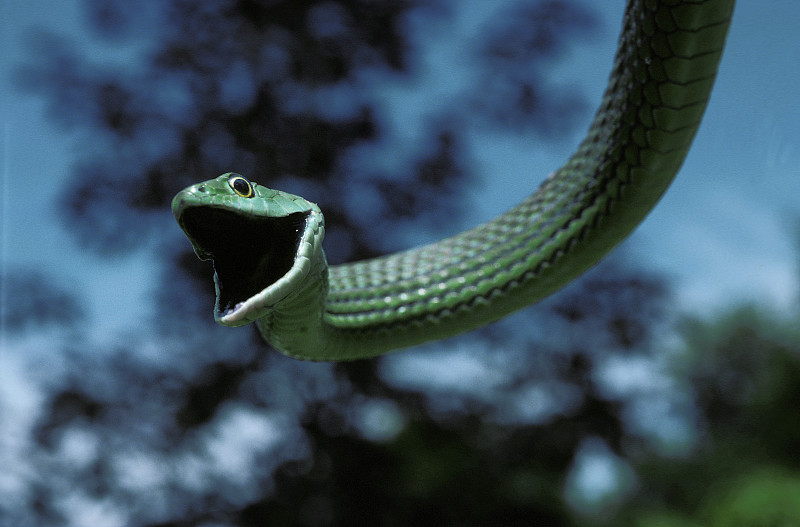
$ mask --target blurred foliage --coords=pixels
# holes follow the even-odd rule
[[[40,331],[47,326],[57,326],[72,327],[85,319],[85,314],[74,291],[70,291],[59,284],[54,284],[52,278],[41,272],[24,269],[7,269],[0,273],[0,299],[3,299],[3,304],[0,308],[0,325],[10,334],[22,333],[28,330],[36,329]]]
[[[223,328],[211,324],[212,290],[208,265],[198,261],[166,213],[172,194],[188,184],[231,170],[319,201],[332,228],[326,247],[334,262],[380,254],[397,222],[443,234],[464,212],[459,190],[472,179],[465,131],[474,125],[548,136],[567,131],[584,106],[575,92],[549,85],[544,76],[570,41],[593,28],[591,14],[566,1],[543,1],[501,10],[474,40],[475,81],[462,96],[444,102],[413,145],[396,145],[400,159],[393,173],[376,162],[393,136],[379,96],[381,82],[414,80],[420,66],[413,20],[438,29],[459,3],[436,0],[245,1],[239,0],[144,2],[86,0],[84,6],[94,35],[113,48],[133,39],[144,52],[117,68],[57,36],[36,34],[35,59],[19,73],[20,86],[44,96],[55,120],[80,133],[83,146],[62,209],[76,239],[102,256],[147,246],[164,264],[154,292],[154,319],[132,321],[130,333],[111,340],[68,335],[47,352],[65,358],[66,367],[45,381],[27,435],[5,435],[0,443],[0,459],[26,459],[12,486],[0,477],[0,525],[135,525],[139,526],[250,525],[616,525],[659,526],[792,524],[796,519],[798,423],[794,409],[800,385],[797,335],[792,324],[751,308],[715,319],[685,321],[677,341],[668,287],[660,278],[610,259],[553,298],[478,332],[376,360],[337,365],[297,362],[268,350],[253,331]],[[16,307],[5,324],[41,328],[49,324],[77,325],[78,301],[37,277],[5,278]],[[367,215],[351,205],[362,201],[371,205]]]
[[[800,399],[800,334],[796,322],[798,312],[786,318],[752,306],[744,306],[713,320],[688,319],[683,326],[685,348],[682,356],[676,357],[674,374],[693,395],[698,417],[696,425],[699,435],[695,449],[683,459],[642,458],[637,462],[641,488],[637,508],[647,504],[670,512],[672,519],[642,519],[635,525],[650,526],[672,525],[777,526],[800,524],[800,461],[796,456],[800,443],[800,422],[797,418],[796,404]]]

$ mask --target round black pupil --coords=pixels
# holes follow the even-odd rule
[[[232,185],[235,191],[240,194],[244,195],[248,195],[250,192],[250,186],[248,182],[242,178],[237,178],[233,181]]]

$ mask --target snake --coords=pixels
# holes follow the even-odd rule
[[[476,329],[547,297],[585,272],[631,233],[657,203],[681,167],[700,124],[712,90],[733,13],[734,0],[629,0],[626,5],[618,45],[607,87],[586,135],[563,166],[547,177],[532,194],[506,212],[478,226],[427,245],[365,260],[329,266],[322,245],[325,233],[325,218],[317,205],[301,197],[261,185],[234,171],[180,190],[172,202],[172,212],[200,260],[212,260],[216,295],[214,319],[224,326],[242,326],[254,322],[264,340],[279,351],[298,360],[341,361],[368,358]]]

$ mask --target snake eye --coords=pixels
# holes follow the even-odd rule
[[[254,189],[251,183],[241,175],[235,174],[229,177],[228,182],[229,185],[237,195],[246,198],[250,198],[254,196]]]

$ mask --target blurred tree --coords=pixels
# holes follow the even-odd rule
[[[85,314],[74,291],[69,291],[54,283],[53,278],[40,272],[21,269],[4,270],[0,274],[0,298],[2,302],[0,309],[0,325],[7,334],[18,334],[35,328],[40,331],[47,326],[73,327],[85,319]]]
[[[641,479],[639,495],[631,504],[639,511],[637,525],[649,527],[691,525],[762,527],[800,524],[800,463],[796,454],[800,445],[800,421],[795,413],[800,396],[800,341],[794,312],[785,318],[752,306],[743,306],[710,322],[691,318],[684,323],[685,353],[675,361],[675,377],[693,395],[696,407],[696,428],[699,434],[694,449],[678,459],[648,456],[638,459],[634,465]]]
[[[413,80],[421,67],[413,25],[423,18],[432,29],[461,4],[442,0],[239,1],[235,0],[144,2],[86,0],[85,7],[97,37],[115,45],[145,37],[144,52],[115,69],[55,36],[37,35],[38,57],[20,75],[22,86],[45,96],[57,121],[82,131],[86,146],[61,201],[75,239],[104,256],[147,245],[165,262],[156,290],[154,320],[133,322],[131,334],[109,346],[85,341],[61,343],[72,368],[50,386],[34,430],[28,491],[9,514],[17,523],[76,524],[99,518],[110,524],[151,525],[580,525],[612,519],[635,490],[622,484],[613,499],[587,510],[564,496],[582,492],[580,455],[614,457],[615,466],[645,468],[640,461],[655,451],[659,429],[640,417],[639,399],[666,399],[671,386],[654,386],[646,366],[637,386],[626,391],[615,388],[614,375],[626,376],[664,350],[658,339],[670,324],[668,290],[657,278],[610,261],[552,300],[480,332],[383,359],[340,365],[299,363],[269,351],[252,331],[215,327],[210,321],[211,291],[208,266],[197,260],[165,211],[177,189],[232,169],[321,203],[332,230],[327,248],[333,262],[372,256],[400,242],[387,240],[397,224],[442,235],[463,212],[459,191],[472,179],[465,131],[474,126],[554,137],[568,130],[585,106],[578,94],[545,81],[545,73],[571,40],[594,27],[589,13],[569,2],[549,0],[501,9],[474,41],[475,77],[460,96],[443,102],[412,144],[393,147],[402,151],[392,169],[377,162],[394,136],[380,94],[382,82]],[[719,399],[698,388],[699,408],[710,412]],[[351,204],[370,203],[368,212]]]

